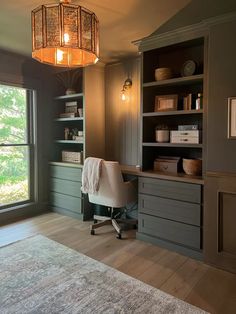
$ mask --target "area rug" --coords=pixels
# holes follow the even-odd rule
[[[140,313],[144,314],[151,313],[206,313],[201,310],[124,274],[114,269],[51,240],[43,236],[38,235],[12,244],[0,249],[0,314],[6,314],[33,313],[37,314],[44,313],[52,314],[64,313],[68,314],[77,313],[85,314],[90,313],[96,314],[97,313],[109,314],[118,313]]]

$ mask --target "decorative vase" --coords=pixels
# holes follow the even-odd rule
[[[169,130],[156,130],[155,134],[156,140],[156,142],[164,143],[165,142],[169,142],[169,136],[170,134]]]

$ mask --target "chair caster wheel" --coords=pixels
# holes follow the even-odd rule
[[[93,228],[91,231],[91,235],[95,235],[95,230]]]
[[[120,233],[118,233],[116,237],[118,238],[116,239],[122,239],[122,237]]]

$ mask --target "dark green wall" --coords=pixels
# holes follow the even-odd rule
[[[48,156],[50,141],[50,137],[49,137],[51,125],[50,111],[51,109],[51,98],[52,100],[51,91],[52,90],[51,83],[51,75],[53,68],[39,63],[29,57],[29,58],[2,50],[0,50],[0,81],[10,85],[12,83],[23,85],[26,87],[34,89],[37,91],[37,134],[38,156],[38,172],[37,183],[39,188],[38,193],[37,202],[21,209],[17,209],[13,211],[4,213],[0,211],[0,224],[16,218],[29,214],[33,214],[41,211],[47,209],[48,195]]]
[[[222,24],[212,27],[210,31],[209,42],[209,93],[207,123],[208,124],[207,137],[207,145],[208,149],[207,158],[207,171],[232,172],[236,173],[236,140],[231,140],[227,139],[227,98],[231,96],[236,96],[236,21]]]

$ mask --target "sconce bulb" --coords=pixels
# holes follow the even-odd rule
[[[126,100],[125,91],[122,91],[121,97],[122,101],[125,101]]]

